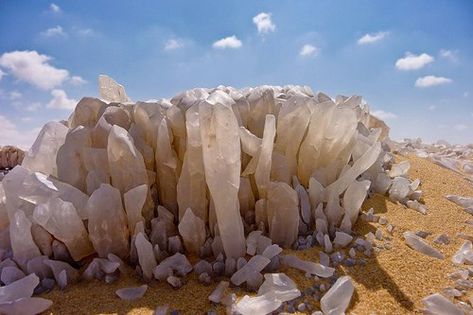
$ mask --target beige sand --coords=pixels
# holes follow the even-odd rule
[[[452,285],[452,281],[447,278],[448,274],[455,270],[450,258],[464,241],[454,236],[460,232],[473,235],[473,226],[463,223],[472,216],[466,213],[462,209],[444,198],[444,194],[453,194],[473,196],[473,185],[454,173],[423,159],[411,157],[410,178],[421,178],[425,202],[429,209],[428,215],[423,215],[415,211],[394,203],[379,195],[366,201],[363,207],[365,211],[373,206],[376,214],[384,216],[396,227],[392,236],[387,233],[386,227],[375,223],[367,223],[360,220],[355,229],[358,234],[363,235],[380,227],[389,239],[379,242],[380,246],[391,245],[392,249],[384,249],[368,258],[367,266],[341,267],[337,273],[350,275],[355,280],[356,290],[348,313],[357,314],[402,314],[419,313],[422,306],[422,298]],[[156,306],[168,304],[170,308],[179,310],[181,314],[203,314],[213,307],[206,299],[216,284],[204,286],[197,282],[195,275],[191,275],[184,286],[178,290],[171,289],[166,283],[153,282],[143,298],[133,302],[122,301],[114,293],[118,288],[141,285],[140,279],[130,276],[121,276],[120,280],[112,284],[106,284],[98,281],[84,282],[70,287],[63,291],[55,290],[42,296],[53,300],[54,304],[50,310],[50,314],[152,314]],[[434,245],[446,255],[446,260],[438,260],[423,255],[412,250],[405,245],[402,234],[406,230],[418,231],[420,230],[434,233],[426,238],[430,243],[440,233],[447,233],[453,241],[448,245]],[[312,285],[314,280],[305,278],[304,274],[296,270],[286,270],[287,274],[296,281],[301,289]],[[318,261],[318,252],[316,248],[303,251],[286,251],[306,259]],[[224,313],[224,308],[218,308],[218,313]],[[241,296],[245,292],[241,291],[236,293]],[[316,306],[317,302],[309,301]]]

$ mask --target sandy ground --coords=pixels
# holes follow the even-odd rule
[[[376,214],[386,217],[389,223],[394,225],[395,229],[392,235],[387,232],[386,227],[377,223],[369,223],[359,220],[354,231],[361,236],[380,227],[386,239],[378,242],[380,248],[367,261],[366,266],[344,267],[337,268],[337,273],[350,275],[355,283],[356,289],[348,314],[405,314],[420,313],[422,306],[421,299],[454,284],[446,276],[457,269],[451,262],[451,257],[464,241],[455,235],[461,232],[473,236],[473,226],[466,224],[465,220],[472,217],[459,207],[444,198],[444,194],[455,194],[473,197],[473,185],[465,180],[459,175],[423,159],[410,157],[412,167],[409,172],[410,179],[421,178],[425,204],[429,207],[428,216],[394,203],[377,194],[364,203],[363,211],[373,207]],[[133,276],[121,276],[116,283],[106,284],[98,281],[84,282],[68,287],[65,291],[55,290],[42,296],[54,302],[49,314],[152,314],[157,305],[169,305],[171,309],[179,310],[179,314],[204,314],[209,310],[214,309],[220,314],[225,312],[223,308],[214,308],[207,298],[217,284],[206,286],[199,284],[193,273],[181,289],[175,290],[165,283],[153,282],[143,298],[132,302],[121,301],[115,294],[115,290],[125,287],[142,285],[141,281]],[[406,230],[417,231],[424,231],[432,233],[427,239],[430,243],[439,234],[445,233],[452,239],[449,245],[433,245],[445,254],[445,260],[439,260],[422,255],[406,246],[401,234]],[[314,283],[314,279],[307,279],[302,272],[290,269],[284,271],[297,282],[301,291]],[[284,251],[306,259],[319,261],[318,248],[301,251]],[[319,303],[313,299],[306,300],[317,308]],[[245,291],[236,291],[240,297]]]

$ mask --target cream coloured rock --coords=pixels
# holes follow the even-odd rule
[[[182,218],[187,208],[193,209],[193,212],[205,222],[207,222],[208,216],[208,202],[206,188],[205,175],[202,151],[202,144],[200,132],[199,109],[198,105],[194,105],[186,111],[186,117],[187,143],[181,174],[177,184],[177,200],[179,208],[179,218]]]
[[[57,239],[64,243],[66,246],[73,259],[77,261],[94,253],[94,250],[88,238],[88,234],[82,221],[72,203],[63,201],[59,198],[53,198],[46,203],[37,205],[33,214],[34,220],[43,227]]]
[[[109,167],[113,186],[117,188],[122,194],[139,185],[148,184],[148,177],[142,155],[136,148],[133,143],[133,140],[126,130],[114,124],[109,135],[107,148]]]
[[[291,188],[288,184],[279,182],[271,182],[268,188],[267,215],[269,227],[269,234],[273,242],[285,247],[290,247],[297,238],[299,226],[299,221],[298,196],[295,190]]]
[[[263,199],[267,197],[267,192],[270,180],[271,163],[272,159],[272,153],[274,144],[274,140],[276,132],[276,124],[274,115],[267,115],[265,119],[265,124],[262,141],[261,148],[258,157],[258,161],[256,167],[254,176],[255,180],[258,190],[259,199]]]
[[[131,100],[126,94],[124,87],[108,76],[106,75],[99,75],[98,83],[100,98],[107,102],[117,102],[121,103],[130,102]]]
[[[41,254],[37,246],[34,242],[31,233],[31,228],[32,224],[30,220],[26,217],[24,212],[20,210],[17,210],[11,219],[10,224],[10,236],[11,246],[13,251],[13,255],[16,261],[24,263],[28,260],[41,255]]]
[[[88,224],[89,238],[100,257],[106,257],[110,252],[122,258],[127,258],[129,251],[129,233],[127,225],[126,215],[123,209],[121,198],[119,190],[107,184],[102,184],[90,197],[86,207],[88,214]]]
[[[178,226],[179,232],[182,237],[186,250],[190,252],[190,253],[199,254],[200,250],[204,243],[206,239],[206,235],[205,222],[194,214],[191,208],[188,208],[181,219]]]
[[[144,184],[133,188],[126,192],[123,196],[124,204],[127,216],[128,228],[132,236],[134,233],[135,227],[138,222],[145,222],[142,212],[144,206],[148,195],[148,185]]]
[[[242,221],[240,215],[238,199],[238,194],[240,177],[241,159],[239,128],[230,105],[234,102],[227,95],[217,90],[210,96],[208,100],[199,104],[199,110],[203,157],[206,181],[215,206],[216,217],[224,249],[227,257],[239,258],[245,254],[245,241]]]
[[[167,121],[164,117],[159,124],[158,135],[156,147],[156,166],[157,172],[156,172],[159,189],[159,199],[161,204],[176,215],[178,211],[177,196],[177,192],[176,188],[178,179],[178,160],[177,155],[172,146],[172,136],[171,131],[168,127]]]
[[[49,175],[57,176],[57,171],[56,158],[59,148],[64,144],[68,129],[66,126],[58,122],[48,122],[41,130],[38,136],[32,146],[26,154],[21,165],[31,171],[37,171]]]

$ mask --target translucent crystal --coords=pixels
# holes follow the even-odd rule
[[[220,303],[223,297],[223,295],[225,291],[229,286],[229,282],[225,281],[221,281],[210,295],[208,298],[211,302],[216,303]]]
[[[216,216],[224,249],[227,256],[237,258],[245,254],[245,241],[242,221],[240,215],[238,200],[238,194],[240,177],[241,159],[239,128],[231,107],[233,100],[227,95],[219,90],[211,95],[207,101],[200,103],[199,108],[200,126],[203,157],[206,181],[215,206]]]
[[[123,300],[135,300],[141,298],[146,292],[149,286],[145,285],[140,285],[142,286],[136,287],[124,288],[116,290],[115,293]]]
[[[99,75],[98,81],[99,93],[101,99],[107,102],[116,102],[123,103],[131,101],[126,94],[124,87],[108,76],[106,75]]]
[[[420,237],[415,234],[415,233],[409,231],[405,231],[403,235],[408,246],[415,250],[420,252],[426,255],[439,259],[444,259],[444,255],[439,251],[431,246],[424,240]]]
[[[348,276],[343,276],[338,278],[329,291],[327,291],[320,301],[321,309],[324,314],[344,314],[349,304],[352,297],[354,291],[354,287],[351,278]]]
[[[425,307],[425,311],[429,314],[438,315],[442,315],[446,314],[453,315],[463,315],[464,313],[454,304],[450,300],[439,294],[435,293],[426,297],[422,301]]]
[[[140,265],[142,270],[144,279],[147,280],[151,280],[153,276],[153,270],[157,265],[153,250],[153,245],[144,237],[143,233],[139,232],[135,240],[135,247],[136,245]]]
[[[39,278],[35,274],[31,274],[21,279],[4,286],[0,287],[0,303],[10,302],[16,300],[23,298],[30,297],[33,295],[34,290],[39,283]]]
[[[273,242],[285,247],[290,247],[297,238],[299,226],[299,218],[298,197],[296,191],[289,186],[288,184],[280,182],[270,182],[268,190],[268,197],[267,210],[269,229],[269,235]]]
[[[33,215],[34,220],[43,227],[57,239],[61,241],[65,244],[74,260],[78,261],[94,252],[94,250],[88,238],[88,234],[73,204],[69,202],[64,201],[59,198],[52,198],[47,203],[38,205],[35,209]]]
[[[125,213],[123,209],[119,190],[107,184],[102,184],[91,196],[87,204],[88,216],[89,217],[88,224],[89,237],[95,249],[100,257],[106,257],[110,252],[122,258],[126,258],[129,252],[128,231]]]
[[[316,275],[320,277],[325,278],[331,277],[334,273],[335,269],[330,267],[324,266],[315,262],[302,260],[296,256],[290,255],[281,256],[281,262],[286,265],[290,267],[298,269],[304,271],[304,272],[312,275]]]
[[[53,303],[52,301],[43,298],[33,297],[26,297],[3,303],[0,303],[0,313],[5,314],[12,314],[33,315],[41,313],[45,311],[50,308]]]
[[[181,219],[178,227],[180,235],[182,236],[186,250],[192,253],[198,254],[205,241],[206,237],[205,223],[202,219],[198,217],[193,213],[192,209],[188,208],[184,215]]]

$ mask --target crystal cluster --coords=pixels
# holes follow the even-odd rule
[[[93,257],[81,278],[113,281],[126,263],[136,266],[136,271],[147,281],[154,279],[167,282],[174,287],[182,286],[180,279],[194,269],[203,283],[208,283],[213,275],[227,275],[233,285],[242,285],[259,292],[257,297],[245,297],[236,305],[222,294],[229,283],[224,281],[210,300],[228,302],[243,314],[253,313],[255,307],[270,311],[276,309],[290,297],[297,297],[299,291],[285,275],[274,273],[281,264],[299,269],[307,274],[327,278],[333,276],[334,268],[281,253],[286,247],[305,248],[319,244],[329,253],[335,248],[347,247],[352,241],[352,229],[358,218],[361,205],[369,193],[389,194],[392,200],[421,209],[419,183],[406,179],[409,165],[403,163],[391,166],[392,156],[384,142],[389,130],[383,122],[370,115],[368,107],[359,96],[332,98],[302,86],[264,86],[239,90],[221,86],[214,89],[192,89],[167,100],[132,103],[123,87],[108,77],[99,77],[100,99],[87,97],[81,100],[67,121],[46,123],[20,166],[15,167],[0,183],[0,255],[2,267],[9,261],[15,269],[7,269],[5,279],[19,278],[34,273],[39,277],[39,290],[46,290],[56,283],[62,288],[81,277],[73,266],[80,266],[86,257]],[[334,313],[345,312],[353,291],[351,280],[345,277],[340,279],[322,302],[324,312]],[[116,292],[120,297],[129,299],[141,296],[147,290],[144,286]],[[200,256],[202,260],[192,267],[184,253]],[[331,257],[337,261],[344,258],[337,251]]]

